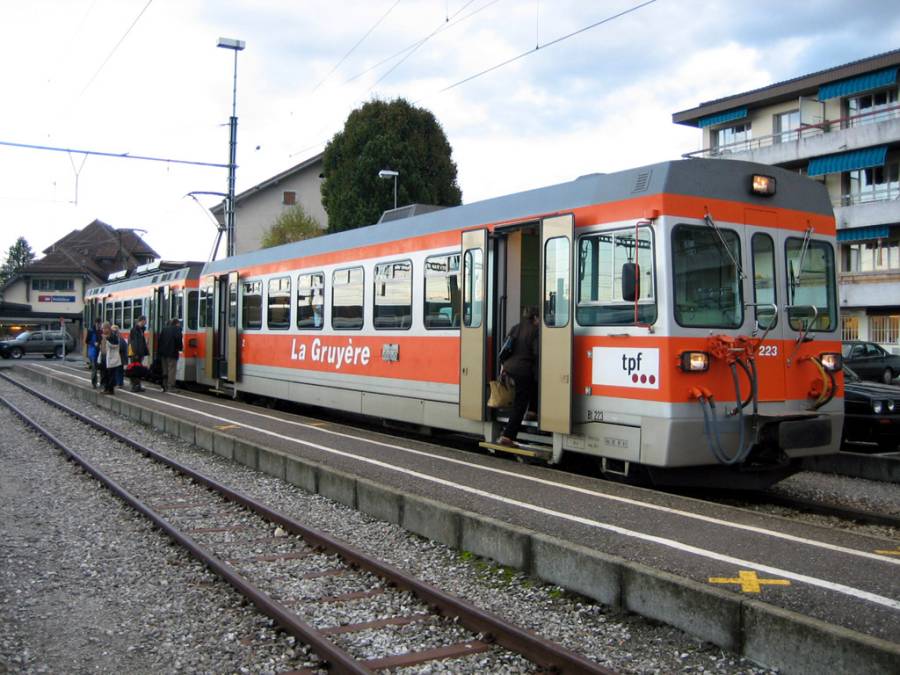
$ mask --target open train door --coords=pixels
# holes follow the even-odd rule
[[[214,309],[215,295],[214,291],[215,277],[203,277],[200,282],[201,312],[202,324],[204,328],[204,372],[207,379],[212,380],[216,377],[215,365],[216,361],[215,340],[215,324]]]
[[[541,228],[541,298],[539,426],[540,430],[571,434],[572,387],[573,323],[573,304],[572,283],[573,269],[574,215],[567,214],[544,219]]]
[[[487,324],[486,310],[487,268],[487,229],[462,232],[462,288],[460,314],[461,322],[459,414],[462,418],[480,421],[485,420],[485,367]]]
[[[227,334],[227,379],[232,382],[237,382],[238,378],[238,306],[239,276],[237,272],[231,272],[228,276],[228,289]]]

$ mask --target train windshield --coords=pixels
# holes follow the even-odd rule
[[[699,327],[737,328],[743,324],[743,302],[740,279],[740,271],[736,262],[741,259],[740,244],[738,234],[731,230],[706,226],[677,225],[672,234],[672,251],[675,295],[674,302],[675,319],[682,326]]]
[[[831,331],[836,327],[835,274],[833,249],[827,242],[805,240],[798,238],[789,238],[786,243],[786,254],[788,289],[788,303],[791,309],[789,316],[791,327],[795,330]]]

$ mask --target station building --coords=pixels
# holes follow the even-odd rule
[[[835,210],[839,256],[839,297],[843,338],[876,341],[888,350],[900,354],[900,105],[898,101],[898,74],[900,49],[705,103],[673,114],[673,123],[696,127],[701,131],[701,149],[684,157],[709,157],[760,162],[798,171],[825,183]]]
[[[46,328],[59,328],[62,321],[76,339],[80,332],[85,293],[91,288],[106,282],[111,275],[122,270],[133,270],[158,258],[158,254],[132,228],[117,229],[99,220],[95,220],[84,228],[73,231],[43,251],[44,256],[26,266],[7,281],[0,291],[0,337],[13,336],[24,330],[36,330]]]

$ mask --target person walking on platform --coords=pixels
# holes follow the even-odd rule
[[[539,350],[539,336],[540,318],[537,308],[531,307],[524,312],[522,321],[511,329],[508,334],[514,341],[512,354],[502,364],[502,370],[511,377],[515,385],[515,395],[512,412],[497,443],[509,447],[516,447],[516,439],[529,406],[536,408],[537,396],[537,370]]]
[[[176,388],[177,364],[179,354],[183,348],[183,336],[179,318],[173,318],[160,334],[158,353],[162,363],[162,388],[164,392],[169,388]]]
[[[128,339],[128,354],[130,363],[140,363],[144,366],[144,358],[150,356],[145,334],[146,317],[142,315],[138,319],[130,331]],[[130,378],[132,392],[144,391],[140,378]]]
[[[102,323],[100,319],[96,319],[92,327],[88,329],[86,336],[85,342],[87,346],[87,356],[91,373],[91,383],[93,388],[96,389],[98,385],[99,370],[99,366],[98,362],[100,343],[103,334],[102,329]]]
[[[100,346],[100,354],[102,370],[103,389],[101,393],[108,394],[114,394],[114,390],[126,359],[127,355],[125,342],[118,333],[118,326],[105,323],[103,327],[103,335]]]

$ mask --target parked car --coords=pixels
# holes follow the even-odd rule
[[[873,442],[878,444],[880,450],[886,452],[894,451],[900,443],[900,388],[893,386],[863,381],[852,369],[844,366],[845,386],[844,402],[845,412],[843,439],[849,441]]]
[[[879,381],[889,385],[900,373],[900,355],[890,354],[876,343],[859,341],[845,341],[842,345],[843,362],[852,368],[859,377],[866,380]]]
[[[48,358],[60,358],[63,354],[63,343],[65,339],[65,352],[70,353],[74,347],[74,340],[71,335],[64,331],[56,330],[40,330],[38,331],[23,331],[13,339],[0,341],[0,357],[5,358],[19,359],[26,354],[41,354]]]

